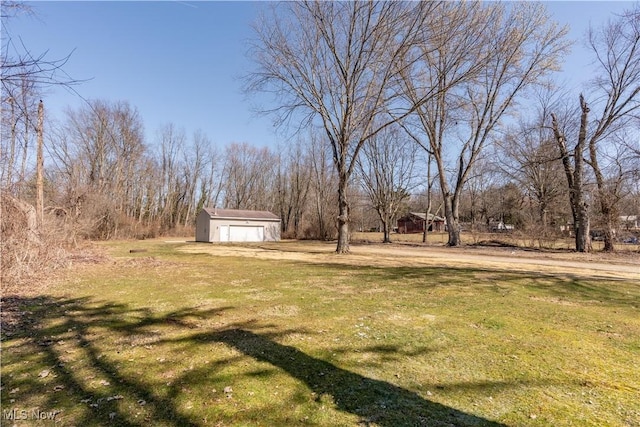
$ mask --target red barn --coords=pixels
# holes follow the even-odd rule
[[[411,212],[397,220],[398,232],[403,234],[408,233],[423,233],[426,225],[425,217],[426,218],[425,213]],[[445,231],[445,224],[446,222],[444,218],[429,213],[429,226],[428,231],[434,232],[441,232]]]

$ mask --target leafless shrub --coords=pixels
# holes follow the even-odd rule
[[[49,215],[43,226],[38,227],[36,220],[36,212],[33,206],[2,191],[0,195],[0,207],[1,236],[0,243],[0,263],[3,294],[27,286],[36,286],[43,283],[44,278],[52,271],[67,265],[66,251],[64,247],[64,243],[59,240],[55,227],[47,228],[47,222],[52,220]],[[48,232],[49,228],[53,232]]]

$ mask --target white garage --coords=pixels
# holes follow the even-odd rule
[[[196,241],[203,242],[255,242],[280,240],[280,219],[271,212],[263,211],[240,210],[209,208],[204,208],[198,215],[196,219]]]

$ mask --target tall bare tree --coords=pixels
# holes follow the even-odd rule
[[[614,251],[615,228],[618,216],[617,205],[621,198],[620,190],[626,174],[622,163],[619,150],[623,147],[613,138],[609,137],[610,133],[634,124],[633,120],[640,109],[640,4],[636,3],[634,9],[628,11],[622,16],[597,30],[591,29],[589,33],[589,44],[596,57],[601,70],[595,81],[596,87],[601,96],[607,98],[589,139],[589,164],[593,168],[596,180],[598,200],[604,231],[604,251]],[[603,139],[619,147],[610,156],[602,146]],[[613,172],[607,179],[607,166],[602,164],[603,157],[610,160],[608,164]]]
[[[159,131],[160,147],[160,190],[158,194],[158,213],[162,224],[162,228],[167,230],[173,228],[180,220],[180,211],[186,195],[185,183],[181,174],[183,167],[183,155],[187,140],[186,133],[184,129],[172,123],[168,123]]]
[[[184,206],[181,221],[185,227],[194,221],[196,212],[198,184],[202,182],[202,177],[205,171],[207,162],[214,161],[209,156],[211,152],[211,143],[207,136],[202,131],[198,130],[193,133],[191,143],[183,152],[183,181],[185,185],[186,192],[184,200]]]
[[[146,148],[144,144],[142,121],[136,109],[125,102],[111,102],[96,100],[89,102],[76,110],[68,110],[66,124],[57,134],[55,138],[49,138],[50,144],[49,151],[52,155],[57,175],[61,180],[58,186],[64,200],[63,204],[77,216],[84,215],[88,224],[83,231],[93,238],[108,238],[118,232],[120,215],[129,215],[142,209],[135,205],[142,200],[136,188],[145,174],[140,173],[140,168],[145,162]]]
[[[225,207],[233,209],[246,209],[271,210],[275,207],[274,198],[275,184],[274,180],[276,161],[269,149],[265,147],[261,148],[255,147],[246,143],[233,143],[226,147],[225,156],[225,168],[223,172]]]
[[[590,96],[594,100],[589,103],[584,95],[580,94],[580,125],[572,155],[567,147],[568,138],[558,125],[557,117],[553,116],[551,124],[565,167],[574,219],[576,239],[576,251],[588,253],[591,249],[589,232],[591,219],[584,185],[585,161],[591,167],[594,173],[597,187],[597,201],[602,219],[604,231],[605,251],[614,251],[614,243],[616,212],[615,206],[620,198],[611,190],[617,186],[606,178],[601,159],[606,149],[602,146],[616,141],[611,137],[628,126],[633,126],[637,130],[637,114],[640,109],[640,7],[637,3],[632,9],[598,29],[590,29],[587,42],[593,53],[597,67],[595,77],[592,82]],[[616,161],[616,155],[608,157]]]
[[[508,5],[500,3],[446,3],[430,24],[441,31],[433,31],[429,34],[443,34],[443,41],[430,39],[424,41],[425,51],[418,62],[403,75],[405,93],[418,107],[416,111],[417,121],[427,140],[424,144],[433,154],[438,170],[441,191],[443,196],[449,236],[448,245],[455,246],[460,245],[459,205],[463,188],[475,163],[503,120],[514,108],[517,98],[529,87],[557,68],[558,63],[568,46],[564,39],[567,31],[551,21],[543,5],[521,2]],[[426,91],[432,91],[436,87],[435,95],[424,102]]]
[[[307,142],[300,142],[286,149],[277,149],[281,153],[278,158],[278,169],[276,175],[276,185],[278,209],[280,213],[282,232],[291,234],[298,239],[301,235],[302,219],[307,202],[311,186],[311,167],[309,155],[305,150],[308,144]]]
[[[278,106],[270,111],[276,114],[280,123],[288,123],[295,118],[303,124],[316,123],[322,128],[332,152],[334,165],[338,176],[338,239],[336,251],[343,254],[349,251],[349,210],[348,187],[358,154],[366,141],[398,118],[387,115],[387,111],[398,99],[392,88],[402,61],[435,4],[431,2],[342,2],[303,1],[282,3],[269,18],[265,19],[256,26],[257,39],[253,53],[258,68],[249,78],[248,89],[272,92],[277,98]]]
[[[498,159],[496,163],[502,173],[511,180],[518,183],[525,192],[530,203],[533,208],[529,216],[531,220],[529,224],[531,231],[537,234],[553,234],[551,224],[556,222],[560,215],[560,211],[565,211],[560,206],[566,191],[566,185],[562,184],[563,177],[562,164],[559,160],[553,133],[547,124],[550,112],[554,107],[552,93],[558,89],[549,86],[538,93],[538,107],[531,117],[521,117],[517,124],[508,128],[502,139],[498,141],[494,158]]]
[[[202,208],[207,206],[218,207],[224,187],[224,183],[222,175],[224,168],[223,157],[216,146],[211,145],[205,150],[205,154],[208,159],[205,170],[200,181],[200,188],[197,205],[196,214]]]
[[[311,165],[311,190],[313,202],[313,206],[311,210],[311,226],[306,237],[313,237],[319,239],[326,240],[335,237],[336,231],[336,225],[335,218],[337,214],[337,194],[330,190],[336,188],[338,180],[336,175],[335,168],[332,169],[330,149],[320,139],[314,132],[310,135],[309,154]]]
[[[572,211],[576,248],[578,252],[591,252],[589,207],[586,195],[585,176],[585,165],[584,158],[586,145],[587,121],[589,109],[582,95],[580,101],[581,115],[577,142],[571,151],[567,146],[567,140],[564,133],[561,129],[556,113],[551,114],[551,125],[554,133],[554,137],[559,151],[568,185],[570,203]]]
[[[417,183],[415,168],[418,147],[399,126],[390,126],[376,135],[363,147],[361,156],[357,160],[357,170],[359,179],[383,226],[383,243],[391,243],[390,234],[392,223],[404,201],[408,200]]]

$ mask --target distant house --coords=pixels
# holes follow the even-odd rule
[[[619,219],[620,224],[622,228],[627,230],[632,229],[636,229],[640,228],[640,220],[638,216],[636,215],[628,215],[624,216],[620,216]]]
[[[423,233],[427,222],[425,213],[411,212],[397,220],[398,233]],[[429,213],[429,226],[428,231],[442,232],[445,231],[445,224],[446,222],[444,218]]]
[[[196,241],[201,242],[247,242],[276,241],[280,240],[280,218],[272,213],[265,211],[239,210],[210,208],[203,208],[196,218]]]
[[[502,221],[495,222],[493,221],[491,222],[490,223],[490,230],[493,232],[506,232],[513,231],[515,227],[514,226],[513,224],[506,224]]]

